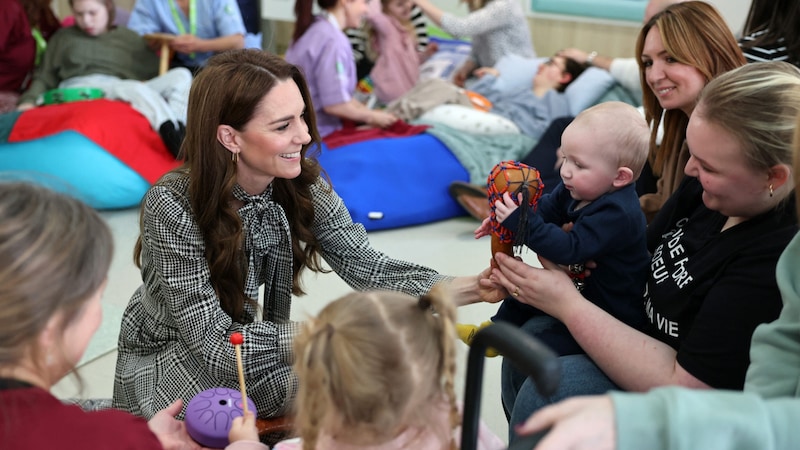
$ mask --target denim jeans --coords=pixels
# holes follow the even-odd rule
[[[600,369],[587,355],[571,355],[558,357],[561,364],[561,378],[557,392],[552,397],[546,398],[539,394],[535,385],[526,375],[518,370],[512,361],[504,358],[502,365],[501,380],[501,390],[503,406],[509,417],[509,443],[515,439],[514,427],[523,422],[533,413],[544,406],[566,398],[581,395],[603,394],[610,390],[619,389]],[[552,327],[561,324],[555,319],[547,315],[533,317],[522,326],[522,330],[534,336],[546,332]]]

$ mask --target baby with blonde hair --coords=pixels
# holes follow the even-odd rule
[[[455,307],[447,293],[437,288],[419,299],[402,293],[380,291],[351,293],[327,305],[316,318],[308,321],[295,341],[295,368],[299,381],[299,390],[296,402],[296,424],[300,439],[278,443],[274,450],[319,449],[330,450],[352,448],[379,450],[411,448],[420,449],[456,449],[459,443],[455,437],[461,420],[454,390],[456,365],[455,344]],[[503,442],[482,427],[480,449],[505,448]]]

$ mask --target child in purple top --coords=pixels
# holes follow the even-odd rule
[[[355,64],[351,46],[343,29],[359,27],[368,9],[367,0],[318,0],[318,5],[323,12],[317,16],[312,16],[312,0],[297,0],[295,5],[296,19],[293,41],[285,55],[286,61],[298,66],[303,71],[308,84],[316,114],[319,134],[325,136],[342,127],[342,119],[383,128],[392,125],[397,119],[394,115],[383,111],[370,109],[352,97],[357,82]]]

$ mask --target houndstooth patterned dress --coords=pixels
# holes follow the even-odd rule
[[[220,386],[239,389],[234,350],[228,339],[231,332],[241,332],[244,337],[242,352],[248,394],[257,405],[259,417],[271,417],[286,413],[296,392],[296,381],[291,369],[291,342],[299,324],[289,321],[292,279],[292,256],[288,221],[282,207],[273,201],[271,186],[264,194],[250,196],[236,185],[233,196],[245,203],[239,210],[245,233],[245,252],[249,267],[245,283],[245,294],[257,300],[259,287],[264,286],[263,319],[246,324],[236,323],[223,311],[210,281],[209,269],[204,256],[205,246],[187,197],[188,176],[173,175],[149,189],[143,202],[142,241],[142,275],[144,282],[134,294],[124,314],[118,345],[119,350],[114,387],[113,406],[149,418],[179,397],[186,403],[199,391]],[[327,264],[355,290],[388,289],[419,295],[446,278],[431,269],[390,258],[371,247],[362,224],[353,223],[343,201],[320,179],[312,188],[315,206],[314,231]],[[249,316],[256,317],[256,311],[248,308]]]

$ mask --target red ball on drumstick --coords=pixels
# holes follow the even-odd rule
[[[229,340],[234,345],[236,357],[239,381],[242,400],[243,410],[244,414],[247,414],[248,410],[247,398],[243,367],[241,352],[241,346],[243,343],[243,338],[242,333],[236,332],[231,334]]]

